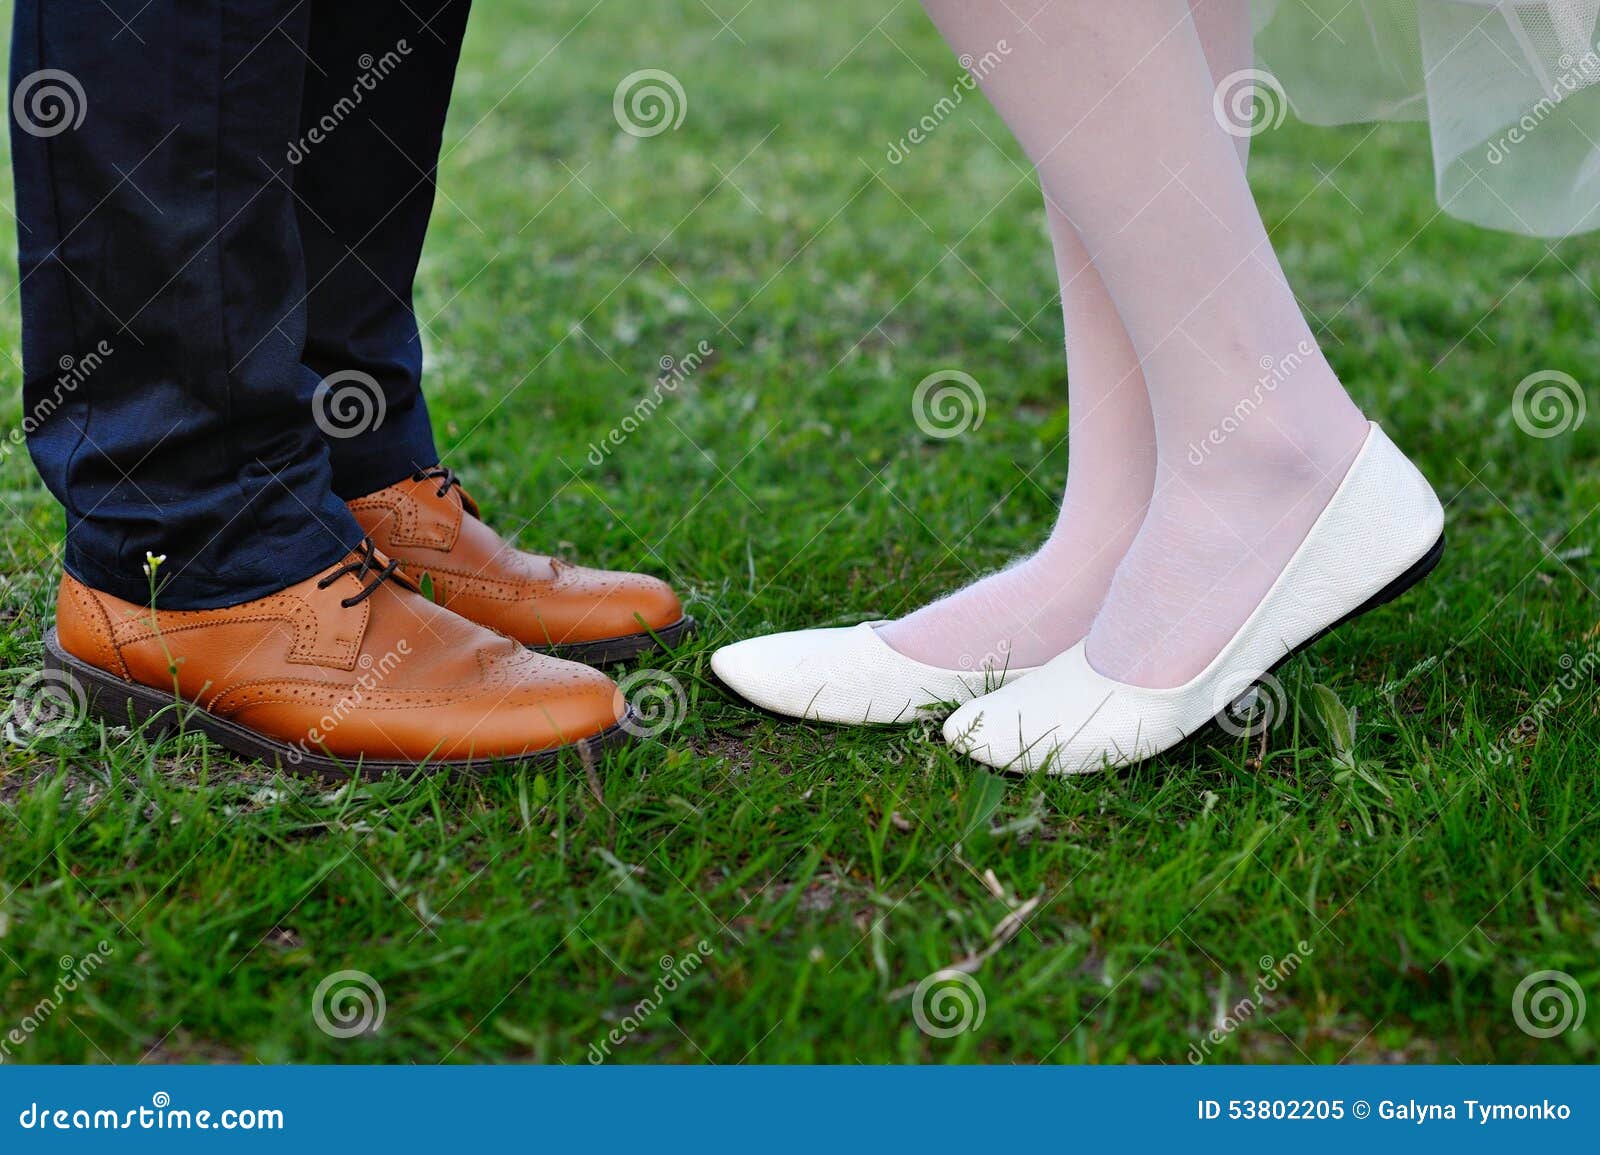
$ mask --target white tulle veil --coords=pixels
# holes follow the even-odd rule
[[[1438,201],[1449,214],[1483,225],[1526,234],[1555,237],[1600,228],[1600,50],[1595,46],[1600,0],[1255,0],[1258,62],[1281,86],[1296,114],[1311,123],[1330,124],[1389,119],[1426,121],[1431,130]]]

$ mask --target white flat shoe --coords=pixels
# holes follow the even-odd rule
[[[961,706],[945,723],[943,734],[952,747],[990,766],[1019,771],[1077,774],[1130,764],[1169,749],[1216,717],[1267,673],[1337,625],[1395,598],[1425,577],[1443,553],[1443,509],[1426,480],[1374,422],[1365,443],[1336,492],[1281,575],[1246,622],[1204,671],[1182,686],[1157,690],[1118,682],[1092,669],[1082,643],[1041,667],[1025,681]]]
[[[883,641],[875,628],[883,622],[868,622],[851,627],[811,629],[761,636],[720,648],[711,657],[712,670],[728,686],[754,705],[788,716],[844,724],[902,724],[939,716],[941,703],[962,702],[1016,680],[1030,670],[960,671],[928,666],[900,654]]]

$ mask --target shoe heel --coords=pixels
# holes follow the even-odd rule
[[[1445,537],[1443,532],[1426,553],[1395,579],[1357,608],[1334,624],[1341,625],[1372,610],[1395,600],[1423,581],[1438,565],[1445,551]]]
[[[1424,580],[1441,561],[1445,548],[1445,537],[1442,533],[1431,548],[1405,571],[1354,610],[1340,618],[1282,656],[1265,673],[1269,678],[1294,657],[1314,645],[1336,629],[1371,611],[1397,599]],[[1219,720],[1239,702],[1264,685],[1262,679],[1249,686],[1217,716]]]
[[[180,724],[174,708],[182,705],[171,695],[156,695],[146,688],[125,682],[76,658],[61,647],[56,631],[53,627],[45,636],[43,668],[68,688],[73,697],[81,703],[85,716],[92,716],[111,725],[133,725],[142,729],[152,738],[160,738],[178,729]]]

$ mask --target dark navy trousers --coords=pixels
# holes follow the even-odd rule
[[[65,568],[88,585],[136,602],[147,602],[146,554],[165,555],[160,606],[207,609],[262,597],[331,566],[362,537],[345,503],[438,460],[420,387],[422,356],[411,291],[434,197],[438,153],[470,0],[16,0],[10,102],[23,319],[24,414],[30,454],[66,514]]]

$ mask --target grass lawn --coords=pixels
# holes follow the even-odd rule
[[[1513,1001],[1525,976],[1554,969],[1600,998],[1600,719],[1596,715],[1600,412],[1558,437],[1530,437],[1512,420],[1512,392],[1530,372],[1559,369],[1590,385],[1600,353],[1600,240],[1545,243],[1478,231],[1438,215],[1422,129],[1285,127],[1258,137],[1252,176],[1303,307],[1358,401],[1412,453],[1446,501],[1450,551],[1424,587],[1328,638],[1283,669],[1284,720],[1263,738],[1219,732],[1128,772],[1060,781],[1003,780],[951,755],[930,732],[791,725],[733,702],[708,674],[714,646],[759,631],[895,616],[1033,547],[1049,528],[1069,461],[1061,321],[1038,189],[996,116],[971,96],[896,164],[886,154],[956,83],[960,70],[915,5],[756,2],[724,24],[700,1],[503,0],[474,12],[420,292],[440,444],[495,522],[525,545],[674,579],[706,630],[642,680],[687,706],[657,741],[561,771],[335,789],[267,774],[192,736],[158,742],[94,724],[0,748],[0,1030],[8,1062],[260,1061],[1177,1062],[1593,1061],[1600,1015],[1545,1039],[1519,1028]],[[0,694],[38,668],[59,572],[60,515],[17,447],[0,464]],[[982,426],[954,439],[927,437],[913,420],[912,391],[932,371],[971,373],[987,399]],[[620,131],[612,93],[625,74],[664,68],[687,96],[681,126],[647,138]],[[311,1011],[319,983],[342,969],[371,975],[386,1002],[381,1029],[345,1038],[322,1030]],[[14,240],[0,270],[0,428],[21,422]],[[671,356],[679,364],[704,343],[704,362],[645,419],[625,425]],[[947,1035],[938,1015],[982,998],[983,1018]],[[960,961],[975,982],[914,991],[924,977]],[[97,970],[56,999],[58,980],[94,955]]]

